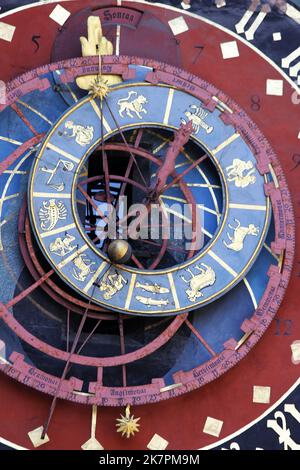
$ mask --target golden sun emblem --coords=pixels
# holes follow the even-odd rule
[[[129,438],[139,431],[139,426],[138,422],[141,418],[135,418],[133,417],[135,416],[130,414],[130,405],[127,405],[125,412],[125,416],[121,414],[121,418],[119,418],[115,421],[119,422],[116,424],[117,430],[117,432],[121,432],[122,433],[122,437],[126,436],[126,438]]]
[[[103,79],[102,77],[98,76],[91,84],[89,94],[94,98],[100,98],[100,100],[102,100],[107,97],[110,91],[108,84],[108,81]]]

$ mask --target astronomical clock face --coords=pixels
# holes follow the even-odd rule
[[[35,3],[2,12],[0,20],[0,257],[0,398],[0,441],[2,448],[110,450],[119,449],[300,449],[300,405],[298,380],[300,359],[300,322],[297,307],[299,280],[296,235],[298,215],[300,153],[299,148],[300,13],[296,1],[181,1],[161,4],[128,1],[102,2],[68,1],[57,4],[50,2]]]

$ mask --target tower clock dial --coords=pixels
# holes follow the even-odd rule
[[[296,383],[299,358],[298,320],[295,307],[298,282],[296,245],[299,121],[294,67],[287,77],[274,58],[280,53],[293,62],[298,57],[288,49],[289,36],[272,30],[269,58],[259,48],[258,28],[264,25],[258,2],[244,10],[241,19],[228,2],[213,2],[203,16],[192,1],[191,9],[129,1],[100,5],[92,2],[84,7],[73,0],[59,4],[34,4],[1,18],[0,40],[5,98],[0,106],[0,338],[1,400],[16,407],[18,426],[12,429],[0,424],[0,438],[23,447],[94,449],[153,448],[188,449],[244,446],[243,436],[266,417],[275,434],[276,407],[284,406],[282,397]],[[297,6],[282,10],[277,4],[262,13],[290,22]],[[27,23],[30,16],[40,19],[29,46],[24,40],[24,60],[19,52],[24,30],[33,34]],[[57,429],[67,420],[70,408],[74,416],[74,441]],[[177,436],[175,422],[178,418],[185,425],[187,436]],[[6,407],[0,409],[1,423],[6,423]],[[14,69],[6,60],[8,53],[15,58]],[[261,446],[274,448],[272,438]],[[226,29],[225,13],[232,15]]]

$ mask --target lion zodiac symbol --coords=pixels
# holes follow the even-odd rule
[[[58,221],[66,219],[67,215],[67,210],[65,206],[62,201],[57,201],[57,203],[55,199],[51,199],[48,201],[43,201],[42,205],[39,210],[39,218],[41,222],[41,229],[44,231],[49,231],[53,229],[56,225]]]
[[[195,269],[201,273],[195,275],[190,268],[186,269],[186,270],[191,276],[189,280],[186,280],[184,276],[180,276],[183,281],[187,284],[189,284],[189,289],[186,290],[186,293],[190,301],[193,302],[198,298],[203,296],[202,290],[207,287],[211,286],[215,283],[216,277],[214,270],[209,266],[208,266],[201,262],[201,265],[195,266]]]
[[[222,241],[227,248],[232,250],[238,252],[242,250],[244,246],[244,241],[247,235],[258,236],[259,232],[259,228],[254,225],[255,224],[250,224],[246,227],[241,226],[240,220],[234,219],[237,225],[235,227],[229,224],[228,227],[234,231],[233,236],[232,236],[228,233],[227,232],[227,236],[231,243],[228,244],[226,241]]]
[[[256,181],[256,176],[254,175],[255,169],[253,163],[250,161],[245,162],[245,161],[238,159],[234,159],[231,165],[226,168],[229,183],[230,182],[234,182],[235,186],[240,188],[244,188],[251,184],[254,184]]]
[[[134,118],[134,114],[140,119],[142,119],[142,113],[147,114],[146,109],[142,106],[148,103],[147,98],[142,95],[138,95],[136,91],[130,91],[127,97],[118,100],[119,112],[120,117],[124,118],[124,111],[129,118]],[[130,98],[136,96],[132,99]]]

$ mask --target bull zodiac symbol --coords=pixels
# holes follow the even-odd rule
[[[57,183],[53,182],[53,179],[61,167],[63,171],[72,171],[74,167],[74,163],[65,160],[59,159],[58,163],[56,165],[53,169],[49,169],[49,168],[45,166],[41,168],[42,172],[50,174],[50,175],[47,181],[46,180],[46,185],[51,187],[59,192],[63,191],[66,185],[62,182]]]
[[[134,118],[134,114],[140,119],[142,119],[142,113],[147,114],[146,109],[142,106],[148,103],[147,99],[143,95],[139,95],[134,91],[130,91],[127,97],[118,100],[119,112],[120,117],[124,117],[123,113],[125,112],[128,117]],[[136,96],[137,97],[130,100],[132,96]]]
[[[198,298],[204,295],[201,291],[206,288],[213,285],[215,283],[216,277],[214,270],[210,267],[201,262],[201,265],[195,266],[195,269],[201,273],[199,274],[194,274],[190,268],[186,269],[186,270],[191,276],[189,280],[186,280],[184,276],[180,276],[183,281],[187,284],[189,284],[189,289],[186,290],[186,293],[190,301],[193,302]]]
[[[65,123],[65,128],[73,132],[69,133],[68,131],[64,131],[63,134],[64,135],[70,138],[76,137],[75,138],[75,142],[81,146],[84,147],[90,144],[93,139],[94,131],[94,130],[93,126],[88,126],[84,127],[84,126],[78,124],[74,124],[74,122],[70,120]]]
[[[90,267],[96,263],[94,262],[90,262],[89,258],[83,254],[80,254],[74,258],[73,262],[75,266],[75,268],[73,268],[73,274],[74,278],[81,282],[85,281],[88,275],[96,272]]]
[[[39,210],[39,218],[41,223],[40,226],[43,231],[49,231],[53,229],[56,225],[58,221],[66,219],[67,215],[67,210],[65,206],[62,201],[57,201],[57,203],[55,199],[51,199],[48,201],[43,201],[42,205]]]
[[[205,130],[207,134],[209,134],[214,131],[214,127],[209,125],[203,120],[208,116],[208,112],[204,111],[204,109],[199,106],[194,105],[190,105],[190,110],[192,111],[185,111],[185,115],[187,119],[185,119],[181,118],[181,122],[186,125],[188,121],[192,121],[193,128],[193,132],[195,135],[198,134],[201,128]]]
[[[230,182],[234,182],[235,186],[240,188],[244,188],[251,184],[254,184],[256,181],[256,176],[254,175],[255,169],[253,164],[250,160],[246,162],[237,158],[233,160],[232,164],[226,168],[228,180]]]
[[[236,228],[228,223],[228,227],[234,231],[233,236],[231,236],[227,231],[227,236],[231,243],[228,244],[227,242],[223,240],[224,245],[229,249],[237,252],[241,251],[244,247],[244,241],[247,235],[258,236],[259,232],[259,227],[257,227],[253,224],[249,224],[247,228],[242,226],[241,225],[240,221],[235,218],[234,221],[237,223]]]

